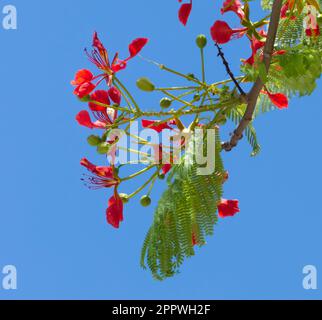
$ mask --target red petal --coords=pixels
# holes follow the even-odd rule
[[[130,58],[132,58],[138,54],[143,48],[146,44],[147,44],[148,40],[147,38],[138,38],[134,40],[133,40],[129,46]]]
[[[233,216],[237,213],[240,212],[239,205],[239,201],[237,200],[230,200],[222,199],[218,206],[218,212],[220,217],[224,218],[229,216]]]
[[[93,75],[90,71],[86,69],[82,69],[77,72],[75,76],[75,79],[71,81],[71,84],[75,86],[78,86],[85,83],[85,82],[89,82],[92,81],[93,77]]]
[[[161,121],[157,120],[142,120],[142,126],[145,128],[153,129],[159,133],[163,130],[165,129],[169,129],[172,130],[172,128],[166,122],[158,124]]]
[[[190,4],[182,4],[179,11],[178,16],[181,23],[182,23],[185,27],[187,23],[192,9],[192,3],[188,3]]]
[[[82,98],[86,96],[92,92],[95,88],[95,85],[90,82],[86,82],[80,85],[74,90],[74,94],[80,98]]]
[[[277,93],[273,94],[266,91],[262,91],[262,93],[267,94],[272,103],[279,109],[288,108],[288,100],[287,96],[281,93]]]
[[[91,94],[91,100],[96,101],[103,104],[108,105],[110,105],[110,102],[108,92],[104,90],[98,90]],[[97,111],[106,112],[106,107],[102,106],[99,105],[92,102],[89,103],[89,108],[93,111]]]
[[[121,95],[120,91],[116,88],[115,87],[111,87],[108,92],[108,94],[112,101],[117,104],[120,105],[121,101]]]
[[[117,192],[115,192],[113,196],[109,199],[108,203],[108,207],[106,211],[106,214],[107,222],[115,228],[119,228],[120,224],[123,220],[123,202]]]
[[[165,164],[162,168],[162,173],[165,175],[171,170],[172,166],[171,164]]]
[[[76,121],[82,126],[89,127],[87,128],[93,129],[94,127],[93,121],[92,123],[89,113],[85,110],[81,110],[76,116]]]

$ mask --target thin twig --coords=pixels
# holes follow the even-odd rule
[[[244,130],[247,128],[248,124],[252,121],[254,112],[256,107],[257,101],[264,84],[259,76],[247,96],[247,107],[245,113],[242,118],[238,126],[234,132],[229,142],[223,143],[222,148],[226,151],[230,151],[237,145],[239,140],[242,139]],[[277,31],[280,19],[280,14],[282,6],[283,0],[274,0],[271,15],[267,37],[263,53],[263,61],[265,65],[267,73],[268,73],[270,66],[273,51],[276,38]]]
[[[222,60],[228,74],[229,75],[236,86],[238,90],[242,96],[246,96],[246,94],[242,88],[241,87],[239,83],[236,79],[234,75],[229,66],[229,64],[225,57],[221,47],[216,43],[215,44],[216,48],[217,46],[218,52],[218,56],[220,56]]]

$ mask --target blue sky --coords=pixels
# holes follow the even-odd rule
[[[0,299],[26,298],[31,299],[245,299],[255,298],[298,299],[322,298],[322,290],[308,291],[302,288],[302,268],[310,263],[322,270],[321,244],[322,240],[321,171],[322,154],[319,144],[321,133],[321,80],[316,91],[309,97],[292,99],[289,110],[273,112],[257,119],[256,125],[262,148],[261,154],[255,158],[249,158],[250,148],[244,141],[235,151],[223,156],[231,177],[225,188],[225,197],[240,199],[241,213],[232,219],[221,220],[215,230],[215,236],[208,239],[208,244],[183,266],[180,275],[161,283],[153,280],[148,272],[141,270],[138,262],[141,245],[153,217],[153,208],[164,187],[161,183],[153,194],[154,206],[143,209],[135,200],[128,205],[125,212],[125,221],[119,231],[106,225],[104,213],[110,191],[88,191],[79,180],[83,172],[78,163],[84,155],[95,162],[104,161],[85,143],[89,132],[75,123],[75,114],[83,107],[72,94],[72,89],[69,83],[77,69],[91,67],[83,52],[83,47],[90,46],[93,30],[98,31],[110,51],[120,50],[121,56],[126,56],[128,43],[138,36],[150,37],[150,43],[144,50],[143,55],[186,72],[199,72],[199,54],[194,42],[197,33],[208,33],[209,27],[219,16],[220,1],[196,1],[189,25],[184,29],[177,20],[178,1],[122,0],[62,1],[12,0],[18,11],[18,31],[7,31],[0,29],[1,99],[1,115],[0,254],[0,269],[7,264],[16,265],[18,272],[18,290],[9,292],[0,288]],[[136,91],[135,80],[141,76],[146,76],[163,85],[175,80],[137,57],[120,76],[147,109],[158,108],[158,97]],[[208,81],[222,80],[227,77],[212,45],[206,51]],[[241,57],[247,58],[250,52],[246,41],[225,45],[224,51],[236,71]],[[234,26],[238,26],[238,21],[231,13],[225,17]],[[0,8],[9,2],[0,0]],[[254,14],[259,14],[257,5]]]

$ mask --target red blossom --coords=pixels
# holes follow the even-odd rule
[[[100,105],[96,104],[93,102],[89,102],[89,107],[93,114],[96,119],[101,122],[107,124],[105,125],[109,125],[113,123],[117,116],[117,111],[112,108],[109,108],[110,102],[110,96],[108,91],[102,90],[96,90],[90,97],[92,101],[94,101],[98,102],[103,105]]]
[[[85,180],[83,179],[86,183],[88,187],[92,189],[107,188],[118,185],[120,181],[117,177],[115,177],[113,168],[109,166],[97,166],[93,164],[85,158],[83,158],[80,163],[83,166],[89,170],[93,175],[94,176],[90,176]]]
[[[226,22],[219,20],[217,20],[211,28],[211,34],[212,38],[215,42],[219,44],[223,44],[229,42],[233,36],[238,38],[244,35],[245,31],[247,31],[247,28],[232,29]]]
[[[186,3],[182,4],[179,10],[178,15],[180,21],[185,27],[187,23],[190,15],[191,14],[192,6],[192,0],[190,0],[190,3]],[[182,0],[179,0],[179,2],[182,2]]]
[[[281,19],[285,19],[289,17],[288,16],[287,14],[290,9],[290,2],[288,1],[282,6],[281,11]],[[292,20],[296,20],[296,16],[294,15],[293,15],[289,18]]]
[[[224,0],[223,6],[221,9],[221,13],[223,14],[226,12],[231,11],[236,13],[241,20],[242,20],[245,18],[245,14],[242,8],[242,5],[240,1],[238,0],[226,0],[225,2]]]
[[[108,53],[106,49],[100,40],[96,31],[93,36],[93,48],[91,52],[85,50],[88,57],[91,62],[96,65],[96,66],[105,73],[101,76],[101,80],[105,78],[110,86],[111,84],[113,75],[121,70],[125,69],[128,61],[137,55],[148,42],[148,38],[138,38],[132,41],[129,47],[130,56],[124,60],[120,60],[117,52],[111,62],[109,59]]]
[[[220,217],[224,218],[226,217],[233,216],[237,213],[240,212],[239,205],[239,201],[237,200],[230,200],[222,199],[218,206],[218,212]]]
[[[118,193],[116,189],[114,191],[114,195],[109,199],[108,203],[108,207],[106,211],[106,216],[107,222],[115,228],[119,229],[120,224],[123,220],[123,202]]]
[[[281,93],[277,93],[273,94],[267,91],[262,91],[262,93],[267,95],[273,104],[279,109],[288,108],[288,100],[287,96]]]
[[[252,53],[251,57],[246,60],[245,63],[252,65],[253,65],[255,60],[255,56],[258,50],[264,47],[265,45],[265,41],[258,40],[254,35],[251,40],[251,47]],[[267,35],[265,31],[263,30],[262,29],[259,33],[259,35],[263,38],[265,38]]]
[[[168,125],[171,123],[167,122],[162,122],[159,120],[142,120],[142,124],[143,128],[147,128],[152,129],[158,132],[159,134],[162,130],[167,129],[172,130],[173,128]]]

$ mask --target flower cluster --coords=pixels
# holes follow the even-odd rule
[[[172,275],[184,258],[193,255],[195,247],[204,245],[206,236],[211,235],[218,216],[222,218],[232,217],[240,212],[238,200],[223,199],[223,185],[229,178],[222,161],[221,152],[232,150],[245,135],[253,150],[252,155],[256,155],[260,149],[253,124],[261,104],[273,105],[278,109],[286,109],[290,105],[286,93],[302,93],[298,88],[298,77],[288,78],[295,73],[294,66],[301,61],[300,73],[310,70],[300,78],[312,89],[321,72],[311,69],[310,61],[320,61],[320,52],[316,53],[320,43],[320,10],[315,0],[274,0],[271,14],[257,21],[251,21],[250,1],[224,0],[218,11],[224,16],[231,12],[238,21],[239,27],[233,28],[224,20],[216,20],[208,30],[218,59],[225,69],[228,79],[209,83],[206,68],[205,49],[209,41],[204,34],[197,35],[196,42],[200,56],[200,74],[182,72],[141,56],[143,60],[170,74],[178,81],[172,84],[160,85],[145,77],[139,78],[136,83],[137,88],[149,94],[155,92],[162,96],[157,109],[148,109],[140,104],[119,77],[119,73],[126,69],[131,60],[139,55],[148,42],[148,38],[137,38],[129,44],[127,57],[120,59],[118,52],[112,58],[95,31],[91,50],[84,49],[87,57],[96,69],[96,73],[84,68],[77,71],[71,83],[74,88],[74,95],[86,106],[75,115],[78,125],[90,129],[92,134],[87,139],[89,145],[96,148],[97,153],[104,156],[107,165],[95,165],[84,157],[80,163],[87,171],[82,180],[91,189],[109,189],[111,193],[107,200],[106,217],[107,223],[115,228],[119,228],[124,219],[124,205],[142,192],[146,192],[139,201],[145,208],[152,203],[151,193],[157,180],[167,179],[167,188],[158,202],[153,223],[145,241],[142,256],[146,258],[153,274],[160,277]],[[241,60],[239,77],[235,75],[224,53],[224,45],[242,37],[250,47],[250,57]],[[304,27],[294,46],[284,45],[280,30],[287,27],[288,23],[298,26],[299,19],[304,19]],[[178,14],[179,21],[186,27],[194,5],[192,0],[178,0],[180,6]],[[222,127],[229,119],[238,125],[227,142],[221,142]],[[198,160],[204,156],[206,150],[210,166]],[[124,162],[118,162],[121,149],[126,155]],[[137,188],[128,193],[119,192],[124,187],[133,188]],[[131,131],[132,127],[144,130],[144,134]],[[158,140],[168,134],[170,139],[166,142]],[[132,142],[130,146],[121,144],[122,139]],[[139,171],[134,163],[144,167]],[[138,185],[130,182],[137,178]],[[133,149],[133,143],[139,147]],[[214,138],[207,135],[211,132]],[[248,92],[247,85],[251,84]]]

